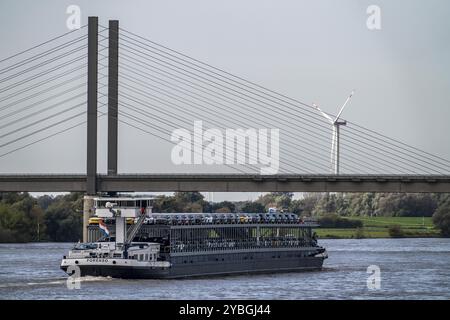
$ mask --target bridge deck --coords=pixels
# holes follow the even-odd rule
[[[450,176],[431,175],[293,175],[218,174],[120,174],[115,176],[97,175],[97,190],[104,192],[148,192],[181,191],[237,192],[273,192],[277,191],[290,192],[422,192],[450,192]],[[54,175],[43,174],[39,175],[0,175],[0,192],[26,191],[31,192],[67,192],[71,191],[86,192],[86,175],[80,174]]]

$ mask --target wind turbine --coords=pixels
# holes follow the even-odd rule
[[[352,91],[340,109],[335,119],[334,119],[320,109],[317,105],[313,103],[313,106],[329,121],[332,126],[333,131],[332,132],[331,160],[331,172],[337,175],[339,174],[339,166],[340,144],[340,126],[343,125],[345,126],[348,123],[344,120],[339,119],[344,109],[351,99],[355,91]]]

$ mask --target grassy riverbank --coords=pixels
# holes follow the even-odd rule
[[[434,226],[431,217],[421,218],[423,217],[351,217],[352,220],[360,220],[363,224],[363,228],[358,229],[354,228],[343,229],[333,228],[320,228],[314,229],[320,238],[388,238],[392,237],[392,230],[390,234],[390,228],[395,225],[399,227],[400,232],[398,232],[398,237],[439,237],[439,231]]]

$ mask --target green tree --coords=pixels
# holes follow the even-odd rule
[[[54,198],[48,195],[44,195],[37,198],[37,204],[41,209],[45,211],[54,201]]]
[[[313,216],[320,216],[333,213],[336,213],[337,209],[336,204],[336,195],[334,194],[324,194],[316,204],[312,212]]]
[[[361,228],[357,228],[355,232],[355,238],[357,239],[361,239],[365,238],[365,236],[364,229],[360,227]]]
[[[293,194],[294,193],[286,192],[271,192],[273,193],[268,193],[263,195],[258,198],[257,202],[262,204],[267,209],[270,207],[276,207],[279,209],[289,208],[290,205],[292,200]]]
[[[213,212],[218,213],[231,213],[231,211],[229,207],[222,207],[215,209],[215,211]]]
[[[202,204],[198,202],[193,202],[195,203],[190,203],[186,204],[184,208],[184,212],[196,213],[200,213],[203,212],[203,208]]]
[[[389,236],[395,238],[399,238],[404,237],[404,233],[400,225],[391,225],[392,226],[389,226],[388,230]]]
[[[318,221],[321,227],[326,228],[361,228],[363,227],[363,223],[359,220],[354,220],[346,218],[342,218],[342,217],[336,214],[330,213],[332,214],[327,214],[319,218]]]
[[[31,231],[33,232],[35,241],[39,241],[43,238],[42,237],[43,234],[45,238],[45,234],[44,213],[45,215],[43,208],[36,204],[31,208],[30,215],[32,217],[33,225],[35,226],[35,230]]]
[[[312,216],[314,210],[317,205],[317,204],[322,197],[322,194],[312,193],[304,193],[302,199],[294,200],[292,200],[289,209],[292,212],[299,215],[306,216]]]
[[[11,210],[10,205],[6,204],[6,201],[2,201],[0,204],[0,242],[16,242],[16,236],[14,228],[15,226],[15,220],[17,217],[18,213]]]
[[[202,201],[204,198],[204,196],[199,192],[176,192],[174,196],[175,199],[178,200],[183,203],[190,203]]]
[[[80,194],[68,194],[70,195],[60,196],[56,198],[54,203],[49,206],[45,213],[44,221],[46,225],[47,235],[50,241],[77,241],[81,239],[82,235],[82,198]]]
[[[427,217],[431,217],[437,208],[438,197],[430,194],[418,194],[396,193],[389,194],[377,194],[375,198],[375,211],[376,215],[385,216],[392,216]]]
[[[8,197],[8,200],[0,202],[0,233],[2,233],[1,237],[3,242],[27,242],[33,240],[32,228],[32,224],[28,210],[28,205],[29,201],[27,200],[28,196],[24,197],[20,196],[21,197],[13,197],[19,202],[11,204],[12,197]]]
[[[229,201],[224,201],[222,202],[217,203],[213,203],[212,202],[211,207],[212,212],[226,212],[230,213],[232,212],[236,212],[236,207],[234,203]],[[220,209],[221,209],[221,211],[217,211]],[[225,209],[226,207],[226,211]]]
[[[433,215],[432,219],[434,224],[436,225],[436,227],[440,229],[442,236],[449,237],[450,237],[450,197],[447,197],[443,199],[442,198],[441,202]]]
[[[181,201],[177,201],[174,196],[163,196],[158,198],[154,201],[153,210],[155,212],[168,213],[177,212],[183,212],[183,205],[184,205]]]
[[[375,193],[356,193],[349,195],[349,203],[348,207],[349,215],[356,216],[372,216],[375,211],[375,201],[374,203]]]
[[[264,205],[260,204],[262,203],[247,201],[242,208],[242,212],[249,213],[262,213],[266,211]]]

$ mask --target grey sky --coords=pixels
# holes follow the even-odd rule
[[[356,90],[354,98],[344,114],[344,118],[437,155],[450,159],[450,130],[448,124],[450,117],[450,21],[450,3],[445,0],[421,1],[348,0],[342,1],[327,0],[313,1],[237,0],[219,1],[201,0],[179,1],[31,1],[4,0],[0,2],[1,40],[0,59],[57,35],[66,32],[67,6],[74,3],[81,6],[83,25],[90,14],[99,16],[101,24],[107,25],[108,18],[119,19],[122,27],[233,73],[307,103],[316,102],[326,111],[334,114],[352,88]],[[22,172],[83,172],[85,168],[85,129],[82,127],[0,159],[0,171],[9,173]],[[120,172],[160,172],[183,169],[167,166],[171,145],[121,126],[119,168]],[[366,28],[366,9],[371,3],[381,7],[382,30],[371,31]],[[99,172],[106,172],[105,122],[101,120],[99,130]]]

